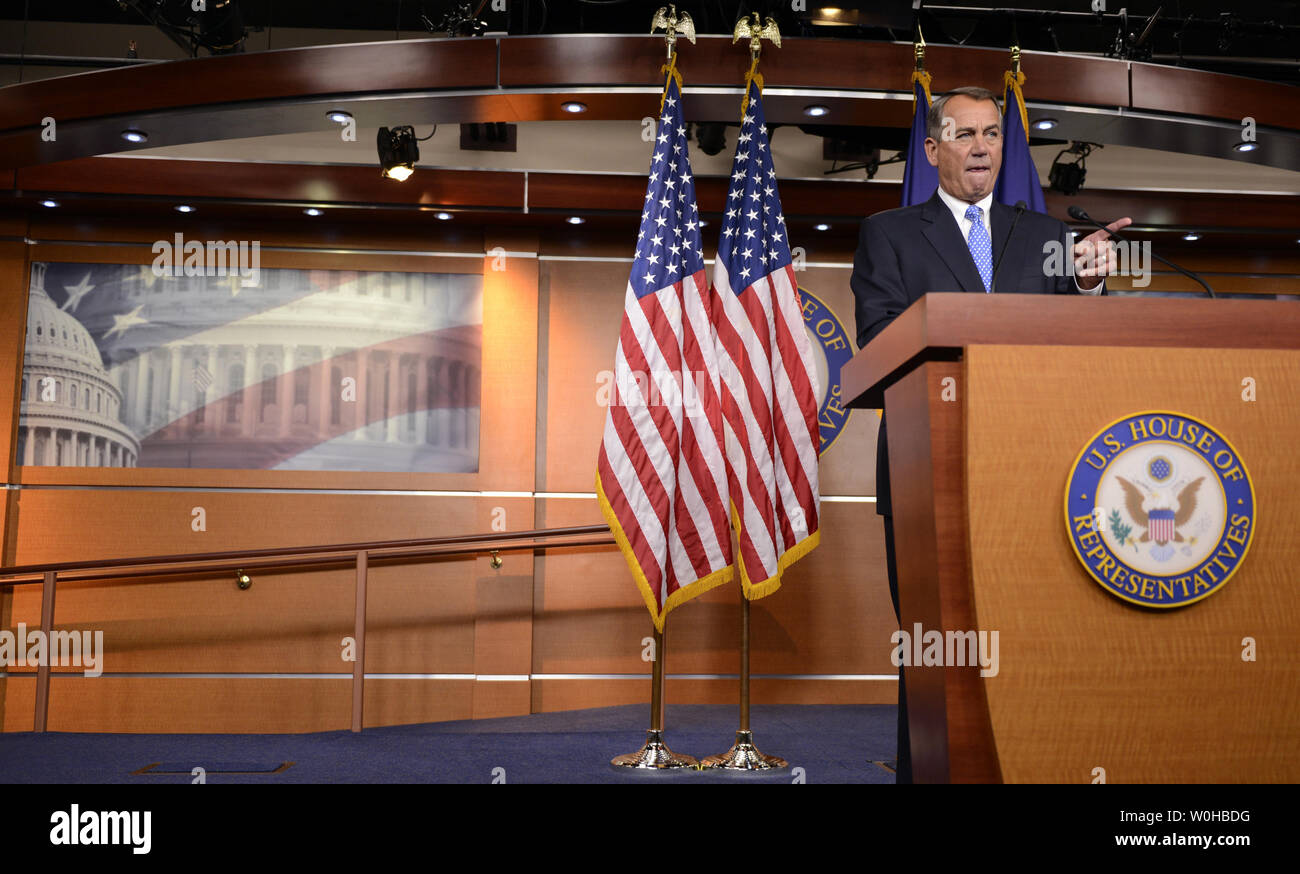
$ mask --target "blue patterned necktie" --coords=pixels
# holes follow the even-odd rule
[[[982,209],[975,205],[969,205],[965,213],[965,218],[973,222],[967,239],[968,247],[982,279],[986,293],[991,292],[992,268],[992,247],[990,237],[982,222]]]

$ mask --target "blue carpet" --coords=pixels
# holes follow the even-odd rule
[[[894,775],[876,762],[891,762],[895,756],[896,708],[892,706],[755,706],[750,720],[759,750],[787,758],[792,768],[770,774],[738,774],[703,771],[633,772],[612,767],[608,760],[641,747],[649,717],[647,704],[568,712],[367,729],[359,734],[343,731],[302,734],[170,734],[0,733],[0,783],[150,784],[190,782],[192,767],[204,767],[207,783],[492,783],[494,778],[510,783],[770,782],[787,784],[800,777],[806,783],[894,783]],[[700,757],[724,752],[733,742],[737,721],[736,706],[669,706],[666,739],[673,751]],[[277,769],[283,763],[293,763],[278,773],[245,773]],[[153,765],[150,773],[132,774]]]

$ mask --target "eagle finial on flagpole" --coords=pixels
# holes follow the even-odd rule
[[[917,35],[914,44],[914,68],[916,72],[924,72],[925,68],[925,57],[926,47],[919,23],[917,25]]]
[[[750,49],[752,57],[756,62],[761,51],[761,40],[766,39],[772,42],[777,49],[781,47],[780,32],[774,19],[769,15],[764,23],[760,23],[760,14],[755,11],[752,15],[752,24],[749,18],[743,17],[738,20],[734,29],[733,44],[744,38],[748,38],[750,42]]]
[[[671,59],[675,51],[675,41],[679,34],[686,37],[693,45],[696,41],[695,26],[689,13],[683,11],[679,16],[673,3],[668,7],[662,7],[657,10],[652,20],[651,35],[661,29],[666,31],[665,37],[667,45],[667,57]]]

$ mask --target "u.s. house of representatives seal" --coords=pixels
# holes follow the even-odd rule
[[[841,368],[853,357],[854,349],[847,333],[839,320],[826,304],[800,286],[799,290],[806,332],[812,344],[818,380],[822,393],[818,400],[818,417],[820,436],[820,455],[824,454],[843,430],[852,411],[843,406],[840,376]]]
[[[1153,608],[1175,608],[1196,602],[1218,591],[1239,567],[1248,550],[1256,527],[1253,485],[1241,457],[1228,440],[1199,419],[1175,412],[1155,411],[1130,415],[1109,425],[1088,442],[1070,470],[1065,498],[1065,517],[1074,551],[1089,574],[1110,593],[1129,602]]]

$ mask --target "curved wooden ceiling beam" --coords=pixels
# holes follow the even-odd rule
[[[350,110],[359,126],[497,121],[636,119],[656,113],[664,48],[659,37],[564,35],[559,36],[408,40],[302,48],[149,64],[36,81],[0,88],[0,168],[16,168],[89,156],[188,143],[331,129],[324,112],[335,107]],[[1300,88],[1207,72],[1083,56],[1028,52],[1021,55],[1032,116],[1052,115],[1060,123],[1051,136],[1230,158],[1300,171]],[[772,123],[809,122],[802,109],[813,102],[832,109],[818,124],[906,127],[910,120],[912,50],[909,44],[819,39],[790,39],[764,53],[765,108]],[[679,60],[689,99],[688,116],[695,120],[732,121],[738,114],[737,100],[749,53],[722,36],[704,36],[694,45],[679,43]],[[1000,91],[1006,51],[933,45],[926,57],[936,90],[979,83]],[[1247,116],[1257,125],[1260,148],[1246,155],[1232,151]],[[127,127],[147,131],[149,142],[138,147],[120,138]],[[572,98],[589,105],[582,116],[565,115],[559,105]],[[359,143],[358,162],[374,161],[372,143]],[[43,119],[55,119],[56,139],[42,139]]]

